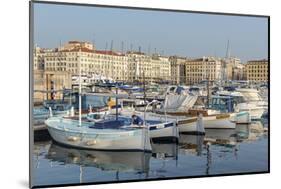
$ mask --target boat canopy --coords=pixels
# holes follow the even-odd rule
[[[125,121],[123,120],[114,120],[108,119],[110,120],[104,120],[97,122],[92,126],[88,127],[90,128],[99,129],[115,129],[120,128],[120,127],[125,125]]]

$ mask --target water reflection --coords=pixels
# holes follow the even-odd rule
[[[176,143],[152,143],[152,155],[154,159],[158,161],[159,166],[151,171],[150,175],[151,177],[162,178],[166,177],[166,173],[167,174],[169,170],[167,167],[167,165],[174,164],[176,168],[178,165],[178,144]]]
[[[181,134],[178,143],[152,143],[152,153],[138,152],[118,152],[102,151],[82,150],[64,147],[52,142],[36,142],[34,148],[34,169],[39,170],[48,169],[48,172],[62,171],[65,170],[65,166],[71,167],[75,166],[79,166],[79,178],[80,182],[86,182],[85,175],[96,173],[104,175],[89,181],[96,182],[105,177],[109,180],[136,179],[157,178],[178,176],[201,175],[210,175],[223,172],[227,173],[235,168],[238,172],[244,170],[246,166],[257,167],[261,164],[261,169],[263,169],[267,163],[265,160],[267,156],[266,142],[262,143],[262,148],[255,146],[260,139],[266,139],[267,132],[264,129],[262,122],[256,122],[250,125],[237,125],[236,129],[207,129],[205,135],[193,135]],[[250,166],[249,157],[256,157],[256,165],[254,160]],[[49,184],[39,179],[34,183],[43,184]],[[48,160],[49,166],[43,164],[47,162],[42,160]],[[56,164],[56,169],[53,170],[52,164]],[[249,144],[245,146],[240,147],[241,144]],[[238,153],[240,153],[240,159],[238,159]],[[111,174],[115,174],[113,179]],[[51,181],[53,178],[49,176]],[[66,180],[69,182],[74,180]],[[122,179],[120,175],[122,172]]]
[[[139,152],[119,152],[105,151],[83,150],[71,148],[67,148],[54,143],[52,143],[50,147],[46,156],[45,157],[51,161],[60,162],[64,164],[75,164],[80,165],[84,167],[94,167],[98,168],[103,171],[119,171],[123,172],[130,171],[136,171],[144,173],[149,171],[149,164],[151,153]]]
[[[195,154],[196,156],[200,156],[202,155],[204,139],[206,137],[203,135],[192,135],[182,134],[181,136],[180,134],[179,143],[180,153],[183,154],[187,154],[185,153],[191,154]]]
[[[152,148],[152,156],[157,159],[170,159],[175,160],[177,159],[178,151],[178,145],[175,143],[153,143],[151,144]]]

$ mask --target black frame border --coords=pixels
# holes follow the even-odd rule
[[[105,184],[141,182],[151,181],[172,180],[178,179],[201,178],[207,178],[229,176],[249,175],[262,174],[270,173],[270,95],[270,44],[270,16],[268,15],[242,14],[234,13],[218,12],[200,11],[168,9],[156,8],[140,7],[109,5],[97,4],[65,2],[50,1],[31,0],[29,3],[29,188],[43,188],[58,187],[77,186],[94,185]],[[234,16],[257,17],[263,18],[267,18],[268,30],[268,84],[268,96],[269,94],[268,103],[268,170],[266,171],[235,173],[230,173],[209,175],[187,176],[173,177],[161,178],[139,179],[130,180],[114,181],[93,182],[81,183],[58,184],[52,185],[33,185],[32,180],[33,170],[32,172],[33,163],[32,159],[33,149],[33,142],[34,144],[33,135],[32,123],[33,111],[32,112],[33,104],[33,56],[34,34],[34,9],[33,4],[44,4],[80,6],[94,7],[107,8],[128,9],[135,10],[160,11],[183,13],[187,13],[208,14],[213,15]]]

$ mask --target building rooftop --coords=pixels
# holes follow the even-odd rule
[[[246,63],[256,63],[260,62],[261,63],[268,62],[268,60],[266,59],[263,59],[259,60],[251,60]]]
[[[94,53],[99,54],[109,55],[120,56],[124,56],[124,54],[118,52],[103,50],[95,50],[89,49],[85,47],[79,48],[81,47],[77,47],[70,49],[64,49],[59,51],[62,52],[79,52],[80,49],[82,53],[83,52]]]

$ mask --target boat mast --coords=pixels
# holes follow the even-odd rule
[[[117,85],[115,85],[116,91],[116,100],[114,101],[116,101],[115,105],[116,111],[116,120],[118,120],[118,96],[117,98],[118,93],[118,89]]]
[[[82,106],[81,101],[81,65],[80,56],[81,52],[81,48],[80,46],[78,57],[79,72],[79,127],[81,127],[81,121],[82,123],[81,116],[82,118],[81,113],[81,104]]]
[[[210,99],[210,89],[209,91],[210,83],[209,85],[210,79],[209,74],[208,72],[207,79],[207,108],[209,108],[209,105],[210,101],[209,103]]]

